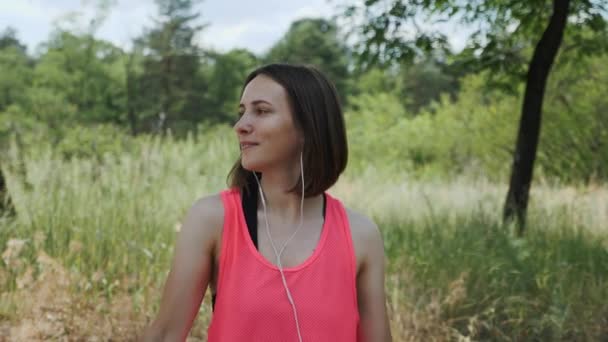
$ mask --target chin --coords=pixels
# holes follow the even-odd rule
[[[241,166],[246,170],[250,171],[261,172],[262,166],[262,164],[258,162],[252,161],[245,159],[241,159]]]

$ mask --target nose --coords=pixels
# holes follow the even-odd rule
[[[245,135],[251,132],[252,128],[251,122],[249,121],[247,113],[245,111],[234,125],[234,130],[237,134],[238,135]]]

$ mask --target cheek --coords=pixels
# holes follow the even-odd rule
[[[300,134],[293,128],[285,128],[282,132],[280,137],[282,148],[291,152],[292,153],[300,148],[302,139]]]
[[[296,155],[300,149],[302,138],[302,136],[295,127],[292,120],[286,118],[280,115],[266,117],[265,120],[260,120],[258,128],[258,135],[263,141],[267,142],[269,149],[266,151],[282,159],[287,158],[291,155]]]
[[[266,134],[267,138],[277,144],[281,144],[284,148],[292,148],[292,146],[299,144],[301,140],[301,136],[291,122],[284,120],[278,120],[274,122],[269,122],[269,126],[266,126]]]

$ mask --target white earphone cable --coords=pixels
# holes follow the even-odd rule
[[[305,190],[304,183],[303,161],[302,152],[300,154],[300,165],[302,189],[301,194],[300,217],[300,222],[297,228],[287,241],[283,244],[282,248],[278,252],[271,236],[270,231],[267,214],[267,208],[264,194],[258,178],[255,172],[253,172],[257,182],[263,206],[267,234],[272,247],[275,253],[277,259],[277,263],[282,279],[283,284],[287,294],[288,299],[292,307],[297,330],[299,341],[302,342],[302,337],[301,335],[296,306],[290,291],[288,288],[281,261],[281,256],[288,243],[290,242],[303,225],[303,212],[304,190]]]

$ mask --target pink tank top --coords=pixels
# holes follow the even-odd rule
[[[248,231],[241,205],[240,193],[236,188],[220,192],[224,207],[224,219],[217,285],[217,294],[213,316],[208,331],[208,342],[238,342],[246,341],[257,342],[289,342],[298,341],[295,319],[278,268],[271,263],[255,248]],[[308,342],[357,342],[359,318],[356,291],[356,261],[346,212],[341,202],[326,193],[326,215],[318,244],[311,256],[298,266],[284,269],[286,280],[296,306],[302,340]]]

